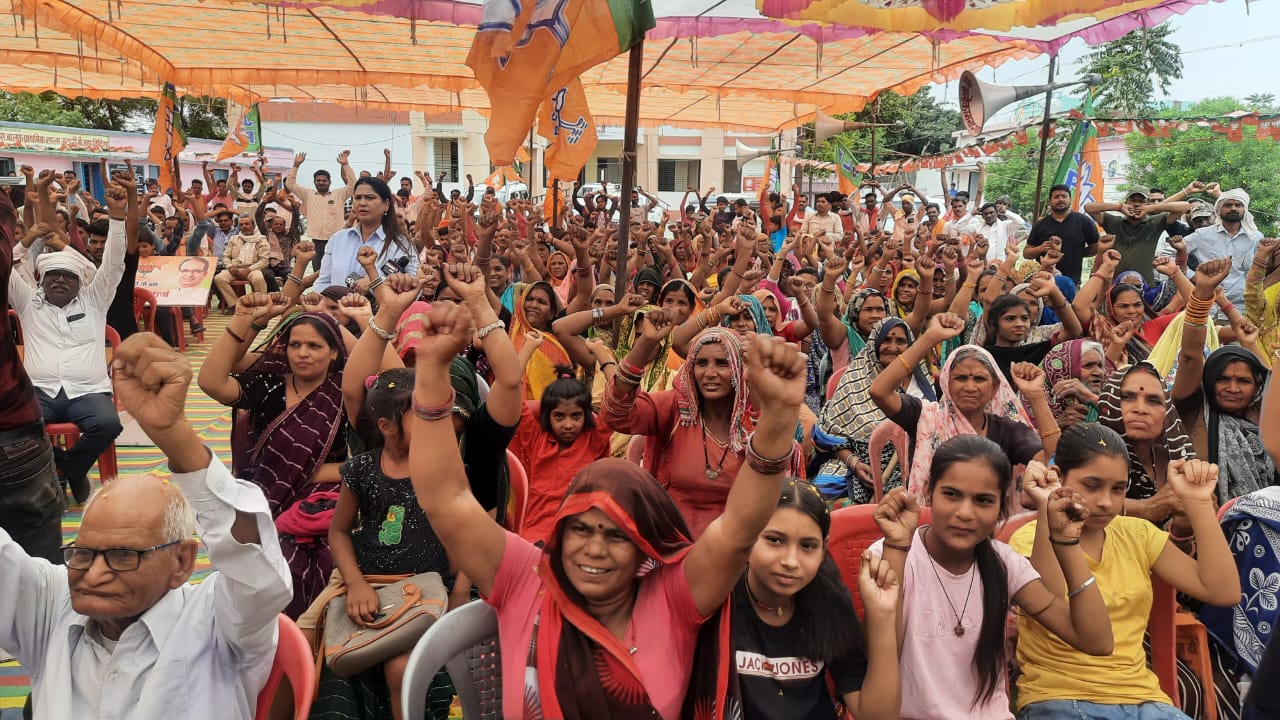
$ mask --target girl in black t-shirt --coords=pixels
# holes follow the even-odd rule
[[[777,508],[750,555],[748,567],[733,594],[732,633],[738,678],[745,718],[793,718],[797,720],[836,720],[838,704],[846,706],[860,720],[898,718],[901,701],[895,628],[900,581],[880,557],[864,552],[859,577],[859,592],[866,611],[866,636],[858,621],[849,592],[825,549],[831,516],[818,489],[804,480],[787,480]]]

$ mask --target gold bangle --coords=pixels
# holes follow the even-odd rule
[[[962,288],[969,289],[976,289],[978,283],[974,282],[967,282],[962,285]]]
[[[1055,428],[1054,430],[1044,433],[1040,433],[1040,438],[1043,440],[1056,434],[1061,434],[1061,428]]]
[[[899,355],[898,360],[910,375],[914,374],[914,370],[910,364],[906,362],[904,355]]]
[[[829,290],[824,284],[820,284],[819,287],[822,291],[828,293],[832,295],[837,295],[837,290],[833,288]]]

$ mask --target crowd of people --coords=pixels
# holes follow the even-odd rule
[[[1073,204],[1070,187],[1052,186],[1042,216],[958,192],[933,201],[911,186],[863,185],[861,197],[760,194],[758,207],[692,189],[664,224],[649,221],[653,196],[573,192],[545,206],[444,189],[423,172],[391,189],[392,169],[356,173],[342,153],[337,184],[323,167],[301,184],[302,154],[278,184],[261,164],[169,194],[116,173],[100,206],[70,178],[24,166],[25,185],[0,196],[0,286],[17,322],[0,344],[0,575],[0,640],[31,673],[34,717],[161,717],[180,696],[185,717],[251,717],[271,662],[277,614],[292,618],[320,653],[337,595],[351,623],[372,628],[381,617],[378,577],[434,575],[452,607],[484,601],[498,611],[504,717],[550,717],[941,718],[1197,718],[1280,717],[1270,640],[1280,559],[1228,534],[1263,525],[1280,536],[1280,392],[1263,393],[1279,346],[1280,241],[1259,234],[1244,191],[1196,181],[1174,194],[1133,186],[1122,203]],[[216,306],[229,316],[194,379],[233,416],[230,459],[208,452],[183,415],[192,367],[172,346],[173,322],[140,333],[131,295],[139,256],[183,254],[214,275]],[[1143,632],[1165,585],[1210,628],[1211,679],[1179,661],[1176,701],[1149,666]],[[395,652],[354,676],[323,669],[313,715],[400,719],[407,654]],[[88,471],[121,430],[119,404],[167,455],[173,477],[123,476],[92,492]],[[882,538],[861,555],[857,583],[846,584],[827,551],[832,526],[850,506],[869,506]],[[75,541],[62,545],[60,522],[68,491],[85,512]],[[216,572],[190,586],[198,528]],[[55,451],[44,425],[75,423],[79,439]],[[447,674],[434,681],[432,715],[444,717],[452,691]]]

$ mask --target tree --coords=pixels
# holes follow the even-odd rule
[[[1028,217],[1035,217],[1034,201],[1039,153],[1039,138],[1033,134],[1030,140],[1026,145],[1015,145],[1010,149],[998,151],[987,165],[987,174],[983,192],[984,201],[993,201],[1001,195],[1009,195],[1014,210]],[[1053,177],[1064,151],[1069,132],[1057,132],[1051,138],[1046,150],[1044,185],[1046,189],[1053,183]],[[1074,127],[1075,121],[1059,120],[1061,126]],[[1041,200],[1042,206],[1047,198],[1042,194]]]
[[[1169,138],[1147,137],[1139,133],[1130,134],[1126,139],[1130,157],[1128,176],[1132,183],[1152,187],[1167,188],[1171,192],[1195,180],[1219,183],[1223,189],[1242,187],[1250,194],[1252,210],[1260,230],[1267,236],[1276,236],[1277,219],[1272,210],[1280,205],[1280,188],[1274,181],[1280,174],[1280,143],[1270,140],[1257,140],[1248,129],[1242,142],[1231,142],[1223,134],[1196,125],[1184,130],[1172,130]],[[1166,117],[1220,116],[1243,108],[1245,103],[1233,98],[1209,98],[1177,113],[1161,113]]]
[[[1245,98],[1244,103],[1251,111],[1263,113],[1267,113],[1276,112],[1277,108],[1276,101],[1276,96],[1272,93],[1254,93]]]
[[[15,94],[0,91],[0,116],[14,122],[84,128],[96,127],[84,115],[74,108],[68,108],[56,102],[51,102],[40,96],[25,92]]]
[[[68,98],[48,91],[37,96],[26,92],[15,94],[0,91],[0,117],[18,122],[121,131],[150,133],[153,128],[157,110],[156,100],[149,98],[128,98],[116,100],[95,100],[84,98]],[[224,138],[228,131],[226,100],[204,97],[183,97],[182,102],[183,127],[190,137],[213,139]]]
[[[1140,28],[1097,48],[1085,56],[1085,73],[1095,73],[1103,77],[1096,101],[1097,108],[1122,116],[1140,116],[1153,110],[1155,106],[1153,99],[1157,82],[1161,95],[1166,94],[1173,80],[1181,79],[1183,66],[1180,48],[1168,39],[1175,29],[1167,22],[1152,28]],[[1081,88],[1075,92],[1082,95],[1088,88]]]

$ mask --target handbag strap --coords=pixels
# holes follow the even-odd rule
[[[315,691],[318,693],[321,673],[326,659],[327,646],[324,640],[328,604],[333,600],[347,594],[348,586],[345,582],[339,586],[326,588],[317,599],[321,604],[315,632],[319,647],[316,657]],[[377,623],[366,626],[372,629],[378,629],[391,624],[421,598],[421,589],[412,583],[408,583],[405,590],[406,595],[414,594],[413,602],[406,601],[390,616]],[[414,577],[413,574],[367,574],[363,576],[366,582],[375,587],[384,586]]]

